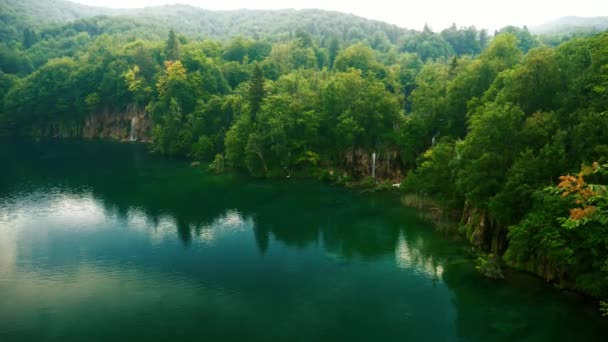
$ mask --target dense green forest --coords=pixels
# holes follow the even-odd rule
[[[363,186],[402,184],[399,190],[435,201],[469,241],[481,249],[499,255],[508,266],[532,272],[565,288],[572,288],[598,298],[608,297],[608,33],[534,37],[526,28],[506,27],[492,34],[474,27],[452,27],[435,33],[429,26],[418,32],[345,14],[312,10],[211,12],[179,6],[120,13],[59,2],[48,2],[55,10],[35,9],[32,1],[9,1],[1,4],[0,83],[0,134],[7,136],[48,137],[108,137],[151,141],[151,150],[169,157],[193,159],[218,171],[239,170],[261,177],[314,177],[341,183],[357,182]]]

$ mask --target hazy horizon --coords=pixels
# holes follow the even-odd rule
[[[384,21],[402,27],[421,30],[427,23],[433,30],[441,30],[455,23],[458,27],[471,25],[492,30],[508,25],[526,26],[535,26],[565,16],[595,17],[608,15],[608,2],[599,0],[581,0],[576,2],[513,0],[507,3],[503,1],[463,0],[458,1],[430,0],[406,4],[397,4],[389,0],[362,1],[300,0],[264,0],[260,1],[226,0],[219,2],[211,2],[195,0],[71,0],[70,1],[88,5],[115,8],[139,8],[175,4],[183,4],[211,10],[256,9],[281,9],[292,8],[296,9],[313,8],[354,14],[365,18]]]

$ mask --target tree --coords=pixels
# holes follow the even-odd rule
[[[250,80],[249,93],[249,99],[250,109],[251,121],[255,123],[257,118],[256,117],[260,109],[263,100],[265,96],[264,82],[264,78],[259,64],[255,64],[252,75]]]
[[[526,26],[523,26],[523,28],[512,26],[507,26],[498,31],[497,36],[504,33],[508,33],[512,34],[516,36],[518,41],[518,46],[525,54],[531,49],[539,46],[538,41],[531,34],[528,30]]]
[[[334,62],[340,50],[340,43],[337,37],[333,36],[330,40],[329,47],[328,46],[329,56],[329,67],[332,68],[334,67]]]
[[[26,27],[23,31],[23,46],[26,50],[30,48],[36,43],[37,39],[36,33],[31,29]]]
[[[510,228],[509,236],[511,243],[505,257],[506,262],[521,268],[536,271],[536,265],[543,265],[542,275],[548,280],[568,282],[573,282],[578,289],[595,297],[604,298],[608,297],[608,223],[608,188],[606,184],[608,165],[594,163],[590,165],[583,165],[579,173],[561,176],[559,184],[537,193],[534,207],[521,223]]]
[[[519,108],[510,104],[488,103],[476,109],[471,115],[469,125],[469,132],[465,140],[458,144],[458,150],[463,162],[458,172],[457,185],[470,203],[479,208],[486,208],[491,198],[499,192],[505,180],[506,172],[519,152],[520,148],[517,135],[523,123],[524,115]]]
[[[482,29],[479,33],[479,45],[481,50],[483,50],[487,47],[489,39],[487,30],[486,29]]]
[[[407,186],[428,196],[435,198],[439,198],[447,202],[451,200],[451,204],[455,206],[454,202],[456,194],[454,183],[456,174],[454,167],[454,161],[456,154],[455,142],[449,138],[446,137],[434,146],[430,148],[419,157],[416,170],[407,177]]]
[[[415,88],[412,92],[410,98],[412,105],[412,112],[421,117],[425,123],[425,128],[421,136],[427,136],[426,140],[430,147],[430,137],[443,130],[445,135],[447,131],[447,119],[445,115],[447,109],[445,100],[448,74],[448,67],[441,63],[426,63],[416,78]]]
[[[411,35],[406,38],[402,46],[402,51],[406,52],[415,53],[424,61],[437,59],[442,57],[444,58],[452,56],[454,54],[454,50],[450,44],[440,35],[433,33],[426,24],[425,28],[421,34]]]
[[[176,61],[180,59],[180,44],[173,29],[170,29],[166,43],[165,48],[165,59],[169,61]]]
[[[341,71],[347,71],[348,68],[353,68],[361,70],[364,73],[370,72],[375,74],[382,70],[382,67],[375,59],[373,50],[364,44],[360,43],[349,47],[339,53],[334,62],[334,69]]]
[[[223,58],[228,61],[233,61],[237,62],[242,63],[244,62],[246,58],[249,58],[248,53],[251,42],[242,37],[237,37],[230,42],[224,49]]]
[[[377,80],[373,76],[363,77],[360,70],[351,69],[347,72],[337,74],[329,80],[324,88],[322,101],[324,126],[329,132],[320,134],[332,134],[332,145],[341,149],[363,148],[370,151],[376,147],[378,141],[388,140],[395,126],[401,119],[399,106],[401,102],[398,96],[388,91],[383,83]]]
[[[192,143],[192,136],[190,131],[184,125],[184,118],[181,107],[177,99],[171,97],[168,111],[155,126],[152,133],[154,144],[154,150],[159,153],[170,157],[181,156],[185,156],[188,152]]]
[[[457,29],[454,23],[451,28],[445,29],[441,32],[441,37],[452,46],[456,55],[461,56],[466,54],[473,55],[478,54],[481,50],[480,42],[478,39],[478,32],[474,26],[466,28]]]

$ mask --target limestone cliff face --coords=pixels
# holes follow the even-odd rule
[[[402,179],[400,153],[396,151],[382,150],[372,153],[371,153],[362,149],[347,150],[343,155],[343,166],[348,173],[357,178],[361,178],[371,176],[373,167],[375,164],[375,177],[382,179]],[[375,153],[375,163],[374,160],[374,155]]]
[[[552,264],[551,261],[545,258],[537,258],[533,260],[522,262],[513,259],[509,257],[508,252],[504,260],[507,265],[512,268],[518,270],[532,273],[548,282],[559,284],[561,287],[576,290],[576,286],[573,282],[568,280],[564,271],[563,266]]]
[[[84,126],[82,130],[82,137],[90,139],[98,138],[101,139],[108,139],[124,141],[138,141],[147,142],[151,140],[152,123],[151,119],[145,110],[133,105],[129,105],[124,111],[117,111],[107,110],[91,113],[85,120]]]
[[[490,251],[498,255],[502,255],[506,247],[507,232],[506,228],[496,223],[489,214],[487,209],[481,209],[472,207],[466,203],[462,219],[465,229],[465,234],[470,243],[476,246]]]

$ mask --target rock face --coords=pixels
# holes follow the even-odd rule
[[[481,209],[472,207],[466,203],[464,212],[461,221],[466,229],[465,232],[466,237],[472,245],[488,250],[497,255],[502,255],[506,247],[506,240],[507,232],[506,228],[499,225],[490,217],[487,209]]]
[[[383,179],[401,179],[402,177],[400,165],[401,165],[400,154],[396,151],[375,151],[376,157],[374,164],[373,157],[374,152],[369,152],[362,149],[353,149],[345,152],[343,156],[343,168],[356,178],[362,178],[372,176],[374,165],[375,167],[375,177]]]
[[[82,137],[90,139],[96,138],[126,141],[141,141],[145,142],[150,141],[151,137],[152,123],[151,119],[145,110],[133,105],[129,105],[124,111],[113,111],[107,110],[92,113],[85,119],[85,123],[82,132]]]
[[[564,269],[561,265],[553,264],[548,258],[537,258],[524,262],[511,258],[507,252],[504,259],[506,265],[514,269],[531,273],[536,275],[548,282],[559,284],[561,287],[566,288],[574,289],[577,287],[572,282],[568,282]]]

